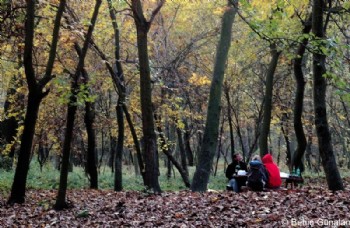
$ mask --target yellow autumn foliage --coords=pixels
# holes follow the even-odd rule
[[[195,73],[193,73],[191,77],[187,81],[193,85],[199,86],[203,86],[210,85],[211,82],[208,77],[204,76],[201,76]]]

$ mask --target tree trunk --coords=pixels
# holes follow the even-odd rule
[[[289,134],[288,127],[285,128],[284,123],[287,122],[288,122],[288,114],[286,113],[282,113],[281,124],[281,130],[283,137],[285,141],[286,149],[286,164],[291,172],[292,168],[291,163],[292,161],[292,153],[291,146],[289,138]]]
[[[236,128],[237,136],[238,136],[241,147],[243,158],[244,161],[246,157],[246,155],[243,139],[239,122],[238,115],[237,111],[236,111],[231,107],[230,107],[232,110],[235,118],[236,124]]]
[[[224,131],[224,127],[225,119],[223,115],[222,120],[221,126],[220,130],[218,146],[217,151],[217,155],[215,167],[214,173],[214,177],[216,177],[218,166],[220,158],[220,156],[222,152],[222,140]]]
[[[140,90],[142,118],[143,133],[144,145],[145,169],[145,184],[147,188],[152,189],[156,193],[161,192],[158,180],[157,153],[157,149],[156,136],[154,128],[152,96],[151,82],[149,65],[148,56],[147,32],[141,28],[137,28],[138,33],[137,35],[140,66]]]
[[[150,21],[146,20],[143,14],[141,0],[131,0],[132,5],[131,6],[136,27],[137,35],[137,42],[140,73],[140,98],[141,102],[142,124],[144,148],[145,168],[144,185],[155,193],[160,193],[161,189],[159,184],[158,177],[159,173],[157,143],[155,129],[152,99],[152,93],[150,71],[148,49],[148,39],[147,35],[153,19],[163,5],[164,1],[161,1],[153,13]]]
[[[39,108],[41,100],[39,93],[33,94],[33,92],[29,92],[27,105],[27,109],[24,122],[24,128],[23,133],[21,139],[21,145],[18,158],[18,161],[12,186],[11,193],[8,203],[11,205],[15,203],[20,203],[20,204],[24,203],[25,199],[25,192],[27,176],[29,169],[30,160],[32,144],[35,131],[35,125],[37,120]]]
[[[99,9],[102,2],[101,0],[96,0],[96,2],[90,25],[85,39],[83,47],[76,70],[75,75],[73,76],[71,88],[71,93],[68,105],[66,125],[65,136],[62,154],[63,154],[60,176],[60,180],[58,193],[54,207],[55,209],[60,210],[67,208],[66,197],[67,182],[68,176],[68,171],[70,154],[71,144],[73,133],[75,117],[76,112],[77,108],[76,104],[79,85],[78,83],[79,77],[84,67],[84,63],[90,41],[94,28],[97,18]]]
[[[94,189],[98,189],[98,177],[96,155],[96,135],[94,127],[95,117],[94,102],[85,102],[85,116],[84,120],[87,132],[88,138],[87,160],[86,169],[88,174],[90,178],[90,188]]]
[[[96,135],[94,127],[95,117],[95,113],[94,102],[87,102],[86,100],[85,105],[85,111],[84,122],[86,127],[88,138],[88,147],[86,157],[87,155],[86,163],[85,168],[86,166],[86,171],[88,175],[90,178],[90,188],[94,189],[98,189],[98,178],[97,165],[96,142]],[[83,82],[88,89],[90,94],[91,92],[88,86],[89,78],[89,76],[85,69],[82,69],[81,73],[83,77]],[[79,57],[81,57],[82,53],[81,49],[77,43],[76,42],[75,47]],[[101,160],[102,158],[103,153],[102,151]],[[79,88],[74,88],[77,89]]]
[[[111,0],[108,0],[108,4],[110,15],[112,22],[114,32],[115,48],[115,55],[116,61],[115,63],[117,71],[117,80],[114,80],[116,85],[117,85],[119,98],[118,99],[118,103],[116,109],[117,114],[118,132],[117,146],[116,150],[115,165],[115,170],[114,191],[121,191],[123,187],[122,186],[122,159],[124,143],[124,126],[123,105],[125,102],[125,95],[124,76],[123,69],[120,60],[120,39],[119,30],[114,9],[112,5]]]
[[[171,142],[175,141],[176,133],[176,128],[175,124],[171,123],[170,125],[169,123],[166,125],[167,139]],[[167,157],[166,158],[167,177],[169,179],[170,179],[173,168],[171,160]],[[167,149],[168,149],[167,152],[170,156],[172,156],[175,146],[174,144],[170,144],[170,146],[168,142]],[[157,127],[158,131],[162,129],[161,128],[159,125]],[[161,146],[163,149],[163,145],[166,145],[161,142]],[[162,139],[160,135],[161,140],[165,141],[165,137]],[[156,119],[159,123],[160,121]]]
[[[297,140],[297,148],[293,155],[291,163],[291,168],[299,169],[302,170],[302,158],[305,152],[307,142],[306,141],[306,137],[303,128],[302,118],[303,108],[303,103],[305,86],[305,82],[304,75],[302,70],[303,66],[302,60],[308,43],[308,38],[304,38],[298,48],[297,52],[297,56],[294,60],[294,74],[297,86],[296,91],[295,97],[294,112],[294,128]],[[304,24],[303,34],[309,34],[312,26],[312,16],[310,16]]]
[[[56,200],[54,207],[55,209],[60,210],[68,207],[68,204],[66,202],[66,193],[68,176],[70,155],[71,141],[72,141],[75,116],[77,108],[76,104],[75,104],[77,100],[76,95],[76,91],[78,88],[77,82],[73,82],[71,88],[72,93],[69,101],[66,120],[66,124],[65,135],[62,153],[63,154],[62,159],[60,173],[60,178],[58,194]]]
[[[314,102],[315,122],[316,129],[318,140],[319,150],[329,189],[335,191],[344,189],[343,183],[337,166],[331,142],[331,135],[330,135],[327,117],[326,102],[325,100],[326,96],[326,81],[323,75],[326,73],[325,64],[326,56],[322,53],[313,53],[313,80],[314,84],[313,93]],[[324,4],[324,0],[313,0],[312,31],[319,40],[319,41],[323,41],[325,32],[323,27],[324,25],[323,20]],[[324,43],[320,43],[319,46],[324,45]]]
[[[117,140],[115,136],[112,136],[111,132],[109,132],[110,138],[109,136],[110,144],[110,156],[109,165],[111,168],[112,173],[114,173],[114,168],[116,152],[117,142]]]
[[[162,130],[160,126],[158,124],[157,129],[159,133],[161,147],[162,151],[177,169],[179,172],[184,182],[186,187],[190,187],[190,184],[188,170],[183,169],[183,168],[180,163],[178,163],[176,159],[172,156],[171,151],[171,150],[167,144]],[[156,121],[157,119],[158,115],[155,115]],[[168,170],[168,175],[170,175],[170,173]],[[157,120],[160,121],[160,119]]]
[[[269,153],[268,142],[268,137],[270,130],[271,115],[272,109],[273,86],[273,83],[275,71],[277,67],[279,57],[281,52],[277,50],[277,48],[275,44],[271,44],[271,53],[272,57],[266,76],[266,83],[265,92],[264,103],[263,122],[261,126],[261,131],[260,135],[259,142],[260,155],[263,156],[268,153]]]
[[[237,11],[236,5],[232,6],[229,1],[222,18],[222,25],[219,43],[217,49],[216,57],[212,81],[210,91],[206,122],[203,139],[200,152],[198,155],[198,163],[193,177],[193,181],[191,186],[191,190],[197,192],[202,192],[206,191],[211,169],[217,146],[219,122],[220,116],[220,108],[222,88],[226,62],[228,58],[228,53],[231,43],[233,21]],[[234,4],[238,4],[236,0]]]
[[[224,93],[225,91],[225,95],[227,102],[227,113],[229,126],[230,138],[230,146],[231,156],[232,162],[235,152],[234,138],[233,127],[233,122],[232,118],[231,105],[229,93],[229,88],[225,88]]]
[[[123,104],[123,110],[129,127],[133,140],[137,155],[137,159],[140,171],[143,178],[143,180],[145,175],[144,160],[142,156],[142,155],[140,143],[138,139],[137,134],[131,119],[130,113],[129,113],[125,104]]]
[[[188,162],[188,166],[194,166],[194,159],[193,152],[191,148],[190,142],[191,134],[191,130],[190,130],[187,122],[186,120],[184,121],[185,127],[184,138],[184,142],[187,158]]]
[[[61,0],[56,14],[50,51],[45,74],[43,78],[37,81],[34,69],[33,62],[34,35],[35,11],[35,0],[28,0],[26,8],[25,37],[24,58],[23,62],[25,69],[25,73],[29,91],[28,96],[27,108],[25,116],[23,133],[21,139],[20,151],[13,184],[12,185],[11,193],[7,204],[22,203],[24,202],[25,195],[26,181],[29,168],[30,158],[34,135],[35,133],[35,125],[37,120],[39,108],[41,101],[49,92],[49,90],[42,92],[46,85],[54,77],[51,75],[56,54],[56,50],[59,37],[59,33],[62,15],[66,4],[66,0]]]
[[[177,128],[176,131],[177,129],[177,135],[179,148],[180,152],[181,164],[182,168],[186,173],[187,176],[189,176],[188,174],[188,170],[186,158],[186,151],[184,145],[182,136],[182,132],[181,129]]]
[[[114,190],[117,191],[122,191],[123,187],[122,182],[122,157],[123,153],[124,133],[124,124],[123,109],[121,101],[119,96],[118,103],[118,104],[116,108],[117,115],[118,131],[118,135],[116,152],[115,163],[115,171]]]
[[[312,142],[312,138],[311,133],[308,137],[306,148],[306,152],[305,156],[307,164],[307,165],[311,171],[313,168],[311,160],[312,153],[311,148]]]

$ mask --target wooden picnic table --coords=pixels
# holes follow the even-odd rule
[[[298,186],[298,185],[303,183],[304,181],[302,177],[300,176],[293,175],[287,174],[289,175],[282,175],[281,178],[284,182],[285,184],[285,188],[288,188],[289,183],[291,188],[292,189]],[[238,180],[240,180],[247,181],[247,177],[249,177],[245,174],[246,175],[233,175],[232,177]]]
[[[296,186],[297,188],[298,184],[302,184],[304,181],[302,177],[300,176],[293,175],[289,175],[289,177],[284,178],[285,182],[285,186],[287,189],[289,183],[291,187],[292,190],[294,186],[295,188]]]

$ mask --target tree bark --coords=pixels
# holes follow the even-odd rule
[[[33,92],[29,92],[27,105],[27,109],[24,122],[25,127],[21,139],[21,145],[19,153],[18,161],[12,186],[11,193],[8,203],[9,204],[19,203],[20,204],[24,203],[25,199],[25,192],[27,176],[29,169],[31,151],[33,139],[35,131],[35,126],[38,114],[40,103],[41,101],[40,92],[33,94]]]
[[[282,114],[281,125],[281,130],[283,137],[285,141],[286,149],[286,163],[290,171],[291,170],[292,155],[291,148],[289,136],[289,132],[287,126],[285,129],[284,123],[288,118],[286,113],[284,113]]]
[[[114,190],[117,191],[122,191],[123,187],[122,180],[122,161],[124,137],[124,124],[123,109],[120,98],[118,100],[118,104],[116,108],[117,115],[118,131],[117,146],[116,150],[115,165],[115,171]]]
[[[224,129],[225,119],[223,115],[222,120],[219,136],[219,139],[217,151],[217,156],[216,160],[214,173],[214,177],[216,177],[217,173],[218,166],[220,158],[220,156],[222,152],[222,140],[224,132]]]
[[[311,134],[309,135],[308,136],[306,148],[305,150],[306,150],[305,158],[306,158],[307,165],[311,171],[313,168],[311,160],[312,153],[311,148],[312,142],[312,138]]]
[[[188,174],[188,170],[186,156],[186,151],[184,145],[183,139],[182,137],[182,133],[181,129],[178,128],[176,129],[177,133],[178,143],[180,152],[181,164],[182,168],[186,173],[187,176],[189,176]]]
[[[304,75],[302,70],[303,66],[302,60],[308,43],[309,38],[304,38],[298,48],[297,52],[297,56],[294,60],[294,75],[296,82],[296,87],[297,85],[295,97],[294,112],[294,118],[293,120],[294,124],[294,128],[297,140],[297,148],[293,155],[291,163],[291,168],[299,169],[302,170],[302,158],[305,152],[307,142],[305,134],[303,128],[302,118],[303,108],[303,103],[305,86],[305,82]],[[311,14],[305,23],[304,22],[303,34],[308,34],[311,30],[312,24],[312,18]]]
[[[51,47],[44,77],[38,81],[34,70],[33,61],[34,35],[35,11],[35,0],[28,0],[26,8],[25,37],[24,58],[23,62],[25,69],[25,73],[29,91],[28,95],[27,108],[25,116],[23,133],[21,137],[21,142],[19,155],[14,180],[12,185],[11,192],[8,202],[8,204],[20,203],[24,203],[25,193],[26,181],[29,168],[30,158],[35,130],[35,125],[37,120],[39,108],[41,101],[49,92],[49,90],[43,91],[46,85],[54,76],[51,75],[56,54],[56,50],[59,37],[59,33],[62,15],[66,4],[66,0],[61,0],[57,12],[54,24]]]
[[[96,135],[94,127],[95,117],[95,113],[94,102],[85,102],[85,115],[84,120],[87,132],[88,138],[87,160],[86,169],[88,174],[90,178],[90,188],[94,189],[98,189],[98,176],[97,167],[96,140]]]
[[[191,130],[190,130],[188,125],[187,120],[184,121],[185,127],[184,138],[184,142],[187,158],[188,162],[188,166],[194,166],[194,159],[193,152],[191,148],[190,140],[191,136]]]
[[[228,57],[228,53],[231,43],[233,21],[237,11],[236,5],[232,6],[229,1],[222,18],[222,24],[219,43],[218,44],[213,75],[210,91],[206,122],[201,149],[198,155],[198,163],[193,177],[193,181],[191,186],[191,190],[197,192],[202,192],[206,191],[211,169],[217,146],[219,122],[220,116],[220,108],[222,88],[223,80],[225,71],[225,67]],[[236,0],[234,4],[238,4]]]
[[[97,165],[96,142],[96,135],[94,127],[95,117],[95,113],[94,102],[86,101],[85,104],[85,111],[84,122],[86,127],[88,138],[88,146],[86,156],[87,157],[85,166],[86,168],[86,172],[90,178],[90,189],[98,189],[98,178]],[[89,76],[85,69],[82,69],[81,74],[83,77],[83,82],[91,94],[90,88],[88,88]],[[83,56],[82,55],[82,50],[76,42],[75,47],[79,57]],[[100,158],[102,159],[103,152]],[[76,91],[79,88],[75,88]]]
[[[75,80],[74,78],[71,87],[71,95],[69,101],[66,120],[65,138],[64,139],[62,154],[62,159],[60,171],[60,178],[58,194],[56,200],[54,207],[57,210],[61,210],[68,207],[66,200],[66,194],[68,175],[69,167],[70,151],[73,134],[75,115],[77,108],[76,103],[77,99],[76,95],[78,87],[76,78]]]
[[[269,153],[268,142],[268,137],[270,130],[271,115],[272,109],[273,86],[273,82],[275,71],[277,67],[279,57],[281,53],[281,52],[277,50],[277,48],[275,44],[271,44],[270,48],[272,57],[266,76],[266,83],[265,92],[264,103],[263,122],[261,126],[261,131],[259,141],[259,145],[260,153],[261,157],[268,153]]]
[[[99,9],[102,2],[101,0],[96,0],[96,2],[90,25],[84,42],[81,54],[75,73],[72,80],[71,89],[71,93],[68,105],[65,135],[63,149],[62,153],[63,155],[60,176],[60,180],[58,193],[54,207],[57,210],[61,210],[68,207],[66,200],[66,194],[68,174],[69,163],[71,144],[73,133],[75,117],[76,112],[77,108],[76,104],[79,85],[78,83],[79,77],[84,67],[84,63],[90,41],[94,28],[97,18]]]
[[[322,53],[316,51],[313,55],[313,80],[314,84],[313,93],[316,131],[318,139],[319,150],[329,189],[335,191],[344,189],[343,183],[337,166],[333,150],[327,117],[326,102],[325,100],[326,96],[326,82],[324,75],[326,72],[325,64],[326,56]],[[325,44],[321,42],[325,39],[324,23],[323,20],[323,14],[325,6],[324,0],[313,0],[312,32],[315,34],[316,41],[320,46]]]
[[[224,91],[227,102],[227,113],[229,126],[230,138],[230,149],[231,159],[233,162],[233,159],[235,152],[234,138],[233,127],[232,113],[231,106],[230,98],[229,93],[229,89],[227,86]]]
[[[160,193],[161,189],[159,184],[158,177],[159,172],[158,161],[157,141],[156,139],[152,98],[152,93],[150,71],[148,49],[148,39],[147,35],[151,25],[152,21],[164,3],[164,0],[160,2],[157,8],[153,12],[150,21],[147,21],[143,14],[142,5],[140,0],[131,0],[131,6],[136,27],[137,35],[137,41],[140,72],[140,93],[141,105],[143,138],[144,146],[145,170],[144,183],[146,188],[156,193]]]
[[[118,132],[117,146],[116,150],[115,165],[115,172],[114,191],[121,191],[123,187],[122,184],[122,158],[124,143],[124,124],[123,105],[125,102],[125,95],[124,76],[123,69],[120,60],[120,39],[119,30],[114,9],[112,5],[111,0],[108,0],[108,4],[110,16],[112,23],[114,32],[115,50],[115,54],[116,62],[115,62],[117,73],[116,71],[117,80],[114,80],[116,85],[118,83],[117,89],[118,87],[118,93],[119,97],[116,109],[117,114]]]
[[[129,113],[126,105],[124,103],[123,105],[123,109],[125,116],[126,119],[132,136],[137,155],[137,159],[140,171],[143,178],[143,179],[145,178],[145,174],[144,161],[141,150],[140,142],[138,139],[136,131],[131,118],[130,113]]]

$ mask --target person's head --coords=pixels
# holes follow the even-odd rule
[[[255,155],[252,157],[252,161],[260,161],[261,163],[261,157],[259,155]]]
[[[273,156],[272,158],[271,154],[267,154],[263,156],[262,161],[264,164],[269,163],[273,163]]]
[[[242,161],[243,158],[242,158],[241,154],[238,153],[233,155],[233,160],[238,161]]]

